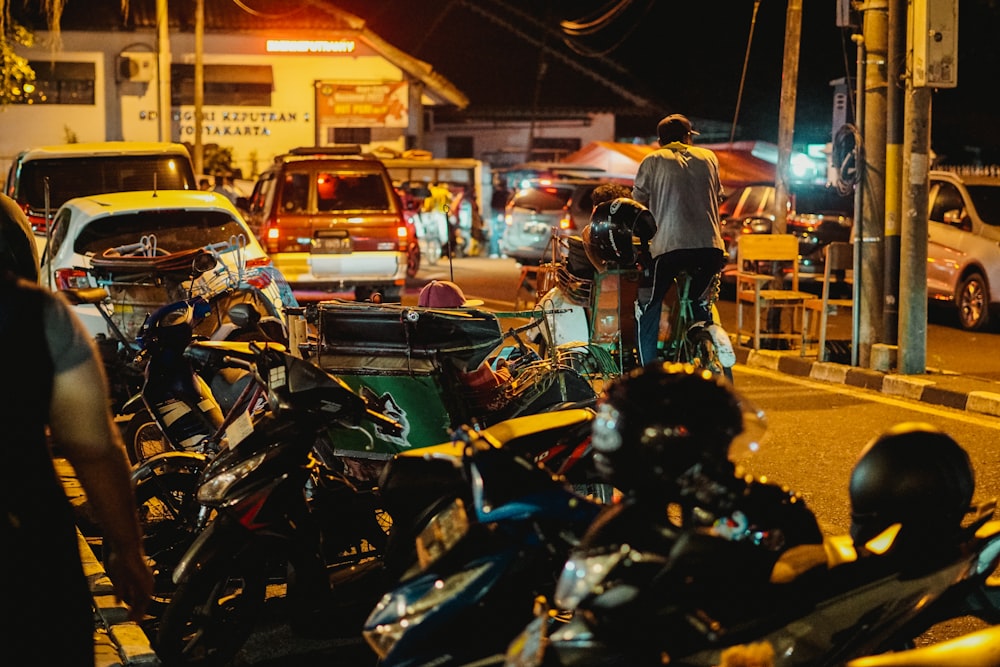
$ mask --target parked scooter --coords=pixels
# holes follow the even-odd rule
[[[204,359],[184,353],[190,344],[201,337],[195,331],[212,330],[207,340],[234,341],[288,342],[284,324],[276,317],[262,317],[252,291],[227,289],[207,299],[199,296],[162,307],[149,316],[136,338],[144,363],[143,384],[139,393],[122,406],[120,413],[132,416],[122,433],[132,465],[140,464],[156,454],[167,451],[205,451],[218,445],[217,441],[210,441],[224,425],[246,412],[252,417],[260,415],[267,406],[261,391],[254,392],[247,387],[256,387],[246,370],[222,367],[210,357]],[[206,327],[206,319],[218,320]]]
[[[383,492],[388,508],[406,504],[424,509],[410,514],[418,514],[415,525],[400,526],[402,513],[395,514],[391,538],[398,538],[397,527],[420,529],[402,531],[411,540],[416,562],[373,609],[364,626],[364,636],[384,666],[460,665],[503,652],[512,637],[531,616],[534,597],[551,594],[560,567],[602,505],[576,493],[566,480],[517,452],[531,452],[546,443],[587,446],[593,411],[577,409],[517,418],[479,432],[464,428],[454,444],[428,448],[423,456],[400,455],[387,467]],[[566,467],[584,467],[585,453],[564,457]],[[391,543],[387,548],[387,558],[394,552]]]
[[[754,571],[751,550],[740,547],[758,539],[738,521],[712,524],[717,534],[652,524],[648,514],[617,506],[596,520],[565,566],[555,594],[553,612],[541,604],[536,617],[508,648],[507,666],[590,666],[615,664],[712,666],[751,656],[765,656],[764,665],[841,665],[854,658],[912,646],[912,640],[939,622],[972,614],[993,625],[1000,621],[1000,521],[995,520],[996,499],[970,506],[975,484],[966,452],[947,436],[924,425],[902,425],[871,442],[857,462],[851,478],[852,534],[826,537],[820,544],[805,544],[784,550],[768,570]],[[643,537],[658,532],[666,537],[658,544]],[[729,538],[720,539],[719,528],[729,531]]]
[[[265,590],[272,577],[287,584],[293,627],[305,632],[356,633],[364,614],[384,589],[378,556],[385,541],[385,528],[378,522],[382,513],[371,489],[358,486],[342,472],[320,462],[313,452],[317,438],[360,429],[361,422],[372,422],[387,433],[400,432],[399,423],[376,411],[342,381],[309,362],[266,344],[248,343],[254,357],[249,368],[267,389],[270,410],[243,440],[230,442],[205,468],[196,498],[215,515],[197,536],[173,574],[178,589],[160,620],[155,642],[157,652],[165,664],[223,664],[232,658],[248,637],[265,603]]]

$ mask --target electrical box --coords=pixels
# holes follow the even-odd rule
[[[120,55],[118,64],[119,74],[119,80],[133,82],[149,82],[153,81],[156,67],[156,54],[149,52],[125,52]]]
[[[952,88],[957,86],[958,32],[958,0],[915,0],[912,4],[911,26],[912,72],[914,87]]]

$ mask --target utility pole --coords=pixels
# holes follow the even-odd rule
[[[159,133],[160,141],[172,141],[171,122],[171,78],[170,74],[171,56],[169,37],[169,25],[167,0],[156,0],[157,29],[157,64]]]
[[[906,0],[889,0],[888,17],[887,93],[886,98],[887,117],[886,140],[885,215],[884,300],[883,342],[889,345],[896,345],[898,341],[899,311],[899,290],[900,240],[902,220],[902,160],[904,132],[904,76],[906,69]]]
[[[910,0],[907,22],[906,113],[903,162],[906,186],[902,209],[907,212],[903,220],[900,255],[900,283],[909,286],[900,293],[899,349],[899,371],[905,374],[920,374],[926,371],[927,294],[928,189],[930,164],[931,92],[933,88],[957,87],[958,0]]]
[[[860,296],[857,317],[857,359],[859,366],[870,367],[872,345],[877,343],[882,331],[882,317],[884,304],[883,283],[886,146],[886,105],[888,22],[888,0],[866,0],[861,9],[863,17],[863,44],[858,49],[864,60],[859,63],[859,72],[863,67],[863,79],[859,80],[858,98],[863,100],[862,138],[863,144],[863,164],[859,164],[860,178],[858,182],[860,205],[855,212],[855,284]]]
[[[788,187],[797,101],[797,83],[801,36],[802,0],[789,0],[786,11],[786,23],[781,92],[779,109],[778,151],[775,180],[775,213],[776,217],[772,233],[785,234],[787,229]]]
[[[196,0],[195,9],[195,33],[194,37],[195,55],[194,78],[194,154],[193,158],[195,174],[199,176],[204,173],[204,154],[202,137],[204,92],[204,74],[203,61],[204,39],[204,0]]]

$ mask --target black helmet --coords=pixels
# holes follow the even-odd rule
[[[136,341],[142,349],[153,351],[174,350],[178,352],[183,351],[192,339],[195,316],[192,304],[186,301],[180,301],[162,306],[148,316],[136,337]]]
[[[632,371],[609,386],[592,426],[595,464],[607,482],[625,491],[665,498],[676,497],[680,490],[680,478],[697,464],[701,464],[704,473],[710,476],[716,473],[732,479],[734,467],[729,458],[734,441],[741,433],[753,438],[762,434],[762,415],[754,412],[754,429],[744,429],[751,420],[743,418],[748,406],[726,380],[709,371],[688,364],[653,363]]]
[[[626,198],[619,198],[597,205],[592,214],[590,224],[584,228],[582,235],[586,252],[592,263],[599,268],[630,268],[636,263],[636,256],[633,240],[633,236],[646,243],[656,231],[656,223],[648,209],[634,200]]]
[[[9,270],[19,277],[34,282],[38,281],[39,268],[38,251],[30,224],[23,212],[13,199],[0,193],[0,274]]]
[[[927,538],[927,542],[938,541],[960,527],[962,518],[969,509],[974,489],[974,475],[968,454],[954,439],[929,424],[913,422],[907,422],[896,425],[867,444],[852,471],[849,488],[852,511],[851,534],[856,545],[860,547],[895,523],[902,524],[897,541]]]

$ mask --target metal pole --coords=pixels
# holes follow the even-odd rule
[[[898,341],[899,309],[899,278],[902,190],[902,163],[904,116],[903,76],[905,71],[906,0],[889,0],[888,23],[887,89],[886,100],[887,111],[886,144],[884,282],[884,303],[883,342],[894,346]]]
[[[865,168],[863,139],[865,130],[864,93],[866,49],[863,34],[854,34],[851,39],[857,44],[856,103],[856,120],[860,141],[855,147],[855,164],[858,176],[855,188],[853,273],[854,281],[852,316],[851,366],[858,366],[859,362],[861,307],[861,295],[864,278],[861,268],[861,252],[865,226],[863,214],[864,190],[862,185],[864,177],[863,172]]]
[[[196,175],[204,174],[204,156],[202,136],[203,120],[204,88],[203,56],[204,44],[204,0],[196,0],[195,9],[195,43],[194,94],[194,166]]]
[[[797,83],[801,35],[802,0],[789,0],[786,12],[786,27],[780,104],[779,109],[778,154],[775,178],[775,213],[776,217],[772,233],[786,234],[787,227],[788,181],[792,151],[797,100]]]
[[[170,72],[171,56],[169,38],[169,24],[167,0],[157,0],[156,5],[157,18],[158,92],[159,141],[171,141],[171,81]]]

